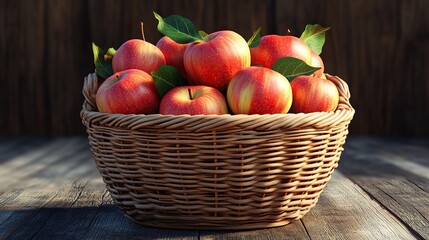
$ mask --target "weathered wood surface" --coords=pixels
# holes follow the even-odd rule
[[[370,197],[384,207],[404,224],[409,229],[417,236],[421,238],[429,239],[429,139],[398,139],[392,140],[387,138],[361,137],[356,141],[352,140],[347,143],[347,151],[344,152],[340,166],[341,171],[364,190]]]
[[[429,139],[397,139],[354,137],[348,139],[340,164],[321,196],[316,206],[300,220],[283,227],[246,231],[189,231],[154,228],[137,225],[127,218],[122,213],[113,203],[91,159],[87,139],[81,137],[48,139],[30,138],[0,139],[0,239],[429,239]]]
[[[81,92],[84,77],[94,69],[91,47],[91,42],[95,42],[103,48],[113,47],[117,48],[125,41],[132,38],[141,38],[139,21],[145,21],[146,40],[154,44],[160,37],[152,11],[156,11],[163,16],[178,14],[193,20],[198,28],[210,32],[227,29],[236,31],[248,39],[253,31],[262,26],[262,34],[285,34],[289,28],[294,35],[299,35],[308,23],[318,23],[324,26],[331,26],[322,54],[327,72],[342,77],[349,83],[352,95],[351,101],[356,110],[355,118],[349,130],[354,134],[366,134],[429,135],[429,113],[427,109],[429,102],[429,20],[429,0],[412,0],[402,1],[380,0],[376,1],[360,0],[347,1],[341,0],[314,1],[310,0],[220,0],[212,1],[190,0],[129,0],[125,1],[105,0],[75,0],[71,1],[51,0],[23,0],[19,1],[3,0],[0,4],[0,64],[2,71],[0,79],[0,127],[0,135],[46,135],[83,134],[84,129],[80,123],[79,114],[83,100]]]

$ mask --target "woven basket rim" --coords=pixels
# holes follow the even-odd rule
[[[80,111],[84,114],[95,114],[100,116],[109,117],[132,117],[137,119],[140,118],[146,118],[150,117],[157,118],[162,117],[172,119],[198,119],[205,118],[209,120],[222,118],[239,119],[247,118],[264,120],[268,118],[283,117],[307,116],[319,116],[320,114],[329,115],[336,114],[340,114],[343,112],[354,112],[354,110],[348,110],[344,109],[327,112],[322,112],[300,113],[288,113],[266,114],[206,114],[208,115],[200,114],[196,115],[182,114],[178,115],[168,114],[167,115],[156,113],[158,114],[135,114],[109,113],[105,113],[89,110],[83,109]]]

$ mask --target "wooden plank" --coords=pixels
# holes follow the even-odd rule
[[[87,149],[87,144],[82,141],[82,138],[57,138],[42,147],[34,149],[34,150],[22,155],[19,155],[15,158],[3,164],[0,170],[0,187],[5,188],[15,185],[26,184],[28,180],[34,180],[34,178],[40,177],[44,179],[46,184],[55,186],[56,182],[52,180],[53,176],[49,177],[50,176],[43,177],[42,172],[50,171],[51,175],[58,175],[56,178],[61,179],[58,173],[56,167],[61,165],[68,166],[73,162],[73,158],[83,150],[81,149]],[[44,184],[43,188],[49,187]]]
[[[44,83],[45,75],[44,63],[45,51],[44,32],[45,28],[44,19],[44,0],[38,0],[34,1],[22,1],[18,2],[0,1],[0,32],[2,33],[0,39],[0,50],[1,54],[0,63],[3,71],[0,81],[2,87],[0,91],[0,109],[2,109],[0,120],[0,135],[30,135],[46,133],[48,124],[44,118],[46,112],[45,105]]]
[[[85,129],[82,124],[79,114],[84,99],[82,95],[83,77],[94,70],[91,46],[91,38],[90,27],[88,23],[88,14],[93,15],[98,15],[99,11],[90,13],[88,11],[88,2],[80,0],[66,2],[59,0],[45,0],[45,21],[48,26],[45,30],[45,44],[46,52],[44,56],[44,66],[46,70],[46,74],[44,78],[46,96],[45,109],[46,118],[50,123],[47,132],[57,136],[75,134],[84,134]]]
[[[312,240],[313,239],[403,239],[415,239],[414,235],[392,215],[381,206],[375,202],[361,189],[343,175],[339,171],[335,171],[332,178],[328,184],[317,204],[302,220]]]
[[[1,154],[7,153],[14,149],[15,148],[19,147],[21,145],[26,144],[24,143],[29,141],[29,139],[27,138],[1,138],[0,141],[0,156],[1,156]],[[3,158],[1,157],[0,158],[0,162],[1,162]]]
[[[41,195],[40,199],[49,200],[44,202],[42,201],[36,203],[39,205],[32,206],[28,210],[18,206],[27,202],[31,192],[25,190],[20,196],[10,207],[18,207],[11,216],[18,219],[12,220],[14,228],[5,230],[5,238],[17,239],[34,238],[40,231],[40,230],[52,216],[56,213],[58,209],[68,208],[72,206],[76,200],[78,198],[82,195],[82,191],[84,184],[79,183],[66,186],[56,193],[50,192],[44,192],[46,193]],[[61,218],[57,219],[57,224],[61,223]]]
[[[429,177],[429,169],[424,162],[427,162],[427,158],[423,155],[417,157],[413,154],[418,151],[404,151],[399,143],[393,144],[394,140],[387,141],[382,138],[375,139],[366,137],[349,137],[346,142],[345,149],[340,160],[338,169],[354,180],[354,177],[359,178],[367,184],[375,184],[386,179],[413,179],[422,177],[426,178]],[[420,148],[420,154],[425,153],[428,148]],[[401,163],[407,163],[407,165],[401,166]]]
[[[429,238],[429,171],[427,167],[429,163],[429,147],[425,139],[404,140],[379,138],[355,137],[348,139],[342,161],[346,160],[340,164],[339,170],[345,173],[349,178],[363,189],[374,199],[400,220],[417,236],[425,239]]]
[[[87,231],[78,233],[76,239],[129,239],[127,238],[136,239],[174,239],[185,240],[198,239],[199,237],[198,231],[186,230],[180,230],[156,228],[148,227],[134,223],[123,214],[120,209],[109,202],[109,204],[104,204],[99,208],[95,217],[86,227]]]
[[[111,197],[104,191],[99,191],[92,195],[98,200],[99,208],[87,208],[80,199],[76,203],[76,208],[69,212],[70,216],[64,225],[58,226],[55,220],[58,218],[53,218],[51,223],[45,225],[41,231],[49,234],[37,236],[41,239],[49,239],[50,236],[61,237],[69,237],[72,239],[114,239],[133,238],[158,239],[170,239],[170,238],[187,240],[188,239],[197,239],[198,235],[198,231],[184,231],[153,228],[142,226],[134,223],[129,219],[125,217],[118,207],[114,206]],[[49,228],[54,229],[58,228],[63,229],[58,236],[58,234],[51,235]],[[65,215],[62,209],[59,214],[67,219],[67,214]]]
[[[34,138],[23,141],[19,144],[18,145],[14,145],[2,144],[4,151],[0,151],[0,164],[3,164],[4,162],[11,161],[15,159],[20,155],[24,154],[28,154],[30,151],[34,151],[36,148],[40,147],[46,143],[47,141],[46,139],[38,138]]]
[[[354,156],[361,155],[362,152],[369,154],[378,161],[383,161],[412,172],[423,177],[429,177],[429,158],[428,160],[429,152],[429,139],[423,138],[401,138],[397,137],[393,138],[385,137],[363,136],[353,136],[348,139],[346,147],[350,147],[345,154],[349,153]],[[360,151],[361,149],[365,149],[365,151]]]
[[[425,191],[417,185],[410,181],[404,180],[389,180],[373,186],[369,186],[363,185],[364,190],[368,192],[371,196],[384,206],[406,225],[417,237],[424,239],[429,239],[429,192]],[[425,180],[424,186],[429,186],[429,180]]]
[[[5,154],[1,157],[4,159],[2,165],[2,169],[0,169],[0,176],[8,172],[12,172],[13,173],[20,168],[24,167],[33,162],[36,162],[40,159],[59,148],[68,141],[65,138],[61,140],[57,139],[56,141],[42,140],[37,139],[27,144],[20,146]]]
[[[24,191],[21,189],[16,189],[12,190],[4,191],[0,192],[0,224],[1,226],[3,222],[5,222],[7,218],[8,218],[12,215],[13,211],[14,210],[8,210],[6,206],[9,205],[15,201],[15,199]],[[2,229],[0,225],[0,230]]]
[[[87,138],[77,138],[78,144],[72,145],[73,146],[69,153],[62,151],[60,156],[56,156],[57,154],[53,153],[52,155],[58,159],[47,167],[38,171],[28,173],[28,181],[24,182],[26,188],[45,188],[58,189],[60,186],[65,185],[77,179],[88,181],[87,185],[94,188],[104,188],[105,186],[92,158]],[[55,178],[55,182],[51,180]]]
[[[83,239],[78,236],[87,231],[89,225],[99,211],[99,207],[103,201],[108,202],[110,198],[106,190],[102,188],[96,189],[89,188],[86,181],[78,180],[73,183],[70,187],[62,189],[55,199],[46,204],[40,211],[44,214],[48,216],[43,225],[38,226],[38,230],[33,236],[34,239]],[[65,206],[61,207],[61,203],[66,204]]]
[[[185,240],[198,238],[198,231],[188,231],[168,230],[153,228],[137,225],[127,218],[123,214],[118,207],[114,206],[112,200],[105,189],[98,189],[88,188],[85,181],[77,181],[72,184],[65,186],[55,193],[49,192],[36,192],[27,190],[15,192],[6,192],[1,195],[1,199],[8,199],[3,201],[0,206],[0,239],[109,239],[135,238],[164,239],[181,239]]]
[[[25,190],[14,190],[3,192],[0,199],[8,199],[5,201],[0,202],[0,239],[10,239],[15,232],[22,232],[22,228],[35,226],[43,221],[37,213],[39,207],[41,207],[53,199],[56,195],[51,192],[33,191],[30,189]],[[22,237],[28,238],[28,236],[26,235],[16,239],[23,239]]]
[[[93,207],[97,212],[97,208],[104,199],[109,199],[106,195],[106,189],[96,190],[86,188],[86,181],[76,181],[72,184],[66,185],[57,192],[26,189],[14,192],[7,192],[2,195],[7,201],[0,202],[0,218],[5,220],[0,222],[0,239],[5,239],[9,238],[16,239],[26,239],[30,238],[41,239],[57,239],[55,238],[39,238],[35,236],[44,233],[41,229],[48,226],[47,234],[55,234],[60,228],[52,229],[56,227],[70,227],[67,225],[61,225],[61,223],[69,223],[65,220],[79,221],[74,214],[75,212],[73,207],[83,206],[79,212],[81,217],[91,219],[91,211],[85,211],[89,207]],[[62,215],[69,212],[73,213],[68,215],[67,219]]]
[[[427,184],[427,180],[426,179],[418,178],[416,179],[410,179],[409,181],[416,185],[417,186],[421,189],[426,192],[429,192],[429,184]]]

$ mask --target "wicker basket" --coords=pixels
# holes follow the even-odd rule
[[[177,116],[108,114],[98,112],[95,103],[95,95],[99,85],[96,73],[91,73],[85,79],[83,91],[85,99],[81,116],[83,123],[86,127],[94,159],[107,188],[115,202],[129,218],[138,223],[156,227],[186,229],[249,229],[282,226],[302,217],[313,207],[338,163],[348,131],[348,126],[354,114],[354,110],[349,102],[350,95],[347,84],[337,77],[327,75],[328,79],[335,83],[340,93],[340,103],[336,112],[301,114]]]

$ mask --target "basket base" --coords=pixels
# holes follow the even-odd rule
[[[291,220],[272,223],[265,223],[245,224],[241,225],[219,226],[204,224],[200,226],[199,224],[192,225],[188,225],[178,224],[179,225],[171,224],[165,224],[149,222],[145,221],[143,222],[135,220],[130,218],[133,222],[142,225],[150,227],[159,228],[169,229],[188,230],[251,230],[269,228],[279,227],[284,226],[296,220]]]
[[[252,230],[270,228],[285,226],[294,221],[301,219],[305,213],[304,213],[296,218],[273,222],[247,223],[242,223],[236,222],[235,224],[231,223],[218,223],[220,224],[203,222],[185,223],[179,221],[177,222],[170,222],[142,220],[138,220],[125,214],[124,215],[132,221],[137,224],[146,226],[150,227],[167,229],[188,230]]]

